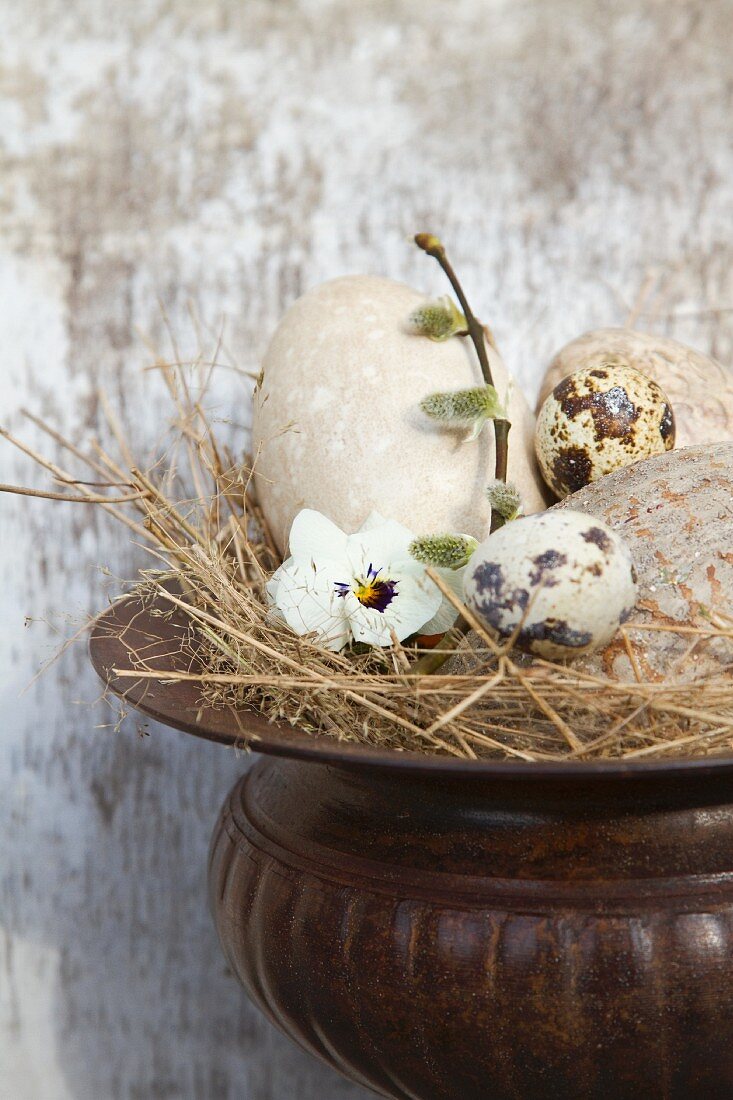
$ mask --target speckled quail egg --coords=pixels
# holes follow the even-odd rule
[[[541,513],[510,522],[489,536],[475,551],[464,576],[465,601],[498,640],[506,640],[517,630],[516,644],[521,649],[547,658],[562,659],[588,654],[609,642],[619,627],[632,613],[636,598],[636,574],[630,551],[620,537],[606,524],[592,516],[568,509]]]
[[[535,448],[541,472],[548,485],[558,497],[562,498],[607,474],[640,460],[672,449],[675,441],[675,423],[671,404],[658,384],[634,368],[609,361],[590,368],[577,371],[558,383],[546,399],[539,413],[535,434]]]
[[[547,396],[560,381],[577,370],[602,366],[610,361],[633,367],[658,383],[671,401],[676,421],[676,449],[733,439],[733,368],[673,339],[628,328],[602,328],[585,333],[562,347],[555,355],[548,367],[540,388],[539,409]]]

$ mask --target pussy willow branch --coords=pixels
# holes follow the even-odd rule
[[[448,279],[457,297],[466,320],[469,335],[476,351],[484,380],[487,385],[494,385],[486,344],[487,340],[497,350],[492,335],[474,315],[461,284],[447,256],[442,242],[432,234],[420,233],[414,239],[417,246],[436,260]],[[413,665],[413,673],[428,674],[435,672],[443,665],[459,642],[470,631],[470,626],[461,614],[450,632],[450,641],[446,640],[446,646],[440,650],[424,655]],[[495,442],[495,478],[506,483],[508,463],[508,437],[511,424],[507,419],[493,419]],[[496,530],[506,522],[496,508],[491,509],[490,533]]]
[[[448,279],[458,299],[466,320],[469,335],[476,351],[484,380],[487,385],[494,385],[486,344],[488,340],[496,351],[493,339],[490,333],[475,316],[469,304],[461,284],[447,256],[442,242],[431,234],[416,234],[414,239],[416,244],[429,255],[435,258]],[[509,421],[503,418],[493,420],[495,439],[495,479],[506,482],[508,462],[508,436],[511,425]],[[497,509],[492,509],[490,532],[494,531],[504,524],[504,518],[498,514]]]

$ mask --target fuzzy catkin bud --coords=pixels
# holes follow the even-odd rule
[[[517,487],[512,483],[494,479],[487,487],[487,495],[492,511],[496,512],[506,521],[514,520],[521,513],[522,507],[521,496]]]
[[[455,424],[469,426],[489,419],[502,418],[505,414],[496,390],[491,384],[470,389],[448,392],[439,392],[428,395],[421,403],[421,409],[433,419]]]
[[[448,295],[438,299],[425,301],[413,310],[407,319],[405,327],[408,333],[427,337],[436,341],[443,341],[459,333],[464,334],[468,331],[466,319]]]
[[[445,534],[441,535],[417,537],[409,546],[409,552],[413,558],[425,565],[456,570],[466,565],[478,544],[476,539],[466,535]]]
[[[435,235],[428,233],[419,233],[414,236],[414,241],[422,250],[431,255],[435,255],[444,251],[442,243]]]

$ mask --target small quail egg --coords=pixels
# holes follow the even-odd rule
[[[585,333],[566,344],[555,354],[541,383],[538,410],[547,396],[560,381],[577,370],[602,366],[610,361],[636,368],[659,384],[671,402],[676,420],[676,448],[733,440],[733,368],[718,361],[676,340],[627,328],[602,328]]]
[[[555,386],[540,410],[535,431],[535,448],[542,475],[555,494],[562,498],[605,475],[637,461],[672,449],[675,441],[675,423],[671,405],[660,386],[635,368],[610,361],[591,368],[578,370]]]
[[[636,598],[636,574],[629,548],[611,528],[594,517],[570,509],[540,513],[508,523],[489,536],[474,552],[464,577],[465,601],[498,640],[506,640],[516,631],[517,647],[544,657],[560,659],[587,654],[608,643],[633,610]]]

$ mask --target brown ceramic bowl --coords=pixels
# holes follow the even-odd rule
[[[130,667],[119,633],[148,646],[153,628],[147,611],[131,598],[115,605],[98,619],[91,641],[92,661],[103,680],[141,711],[171,726],[228,745],[246,742],[260,756],[234,788],[220,813],[211,844],[209,881],[212,912],[227,959],[254,1001],[292,1039],[351,1079],[388,1098],[425,1100],[731,1100],[733,1082],[733,757],[626,764],[615,762],[536,764],[448,759],[350,746],[270,724],[254,713],[200,708],[196,684],[162,684],[119,679],[112,669]],[[167,627],[173,637],[182,625],[173,618]]]

